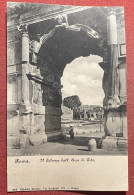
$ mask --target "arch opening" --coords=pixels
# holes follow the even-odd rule
[[[104,71],[102,70],[98,64],[102,61],[102,58],[98,56],[92,55],[91,55],[87,57],[81,57],[77,58],[74,60],[69,64],[67,64],[64,70],[63,76],[61,78],[61,84],[63,85],[62,92],[62,111],[61,122],[62,126],[69,123],[71,124],[72,123],[76,126],[81,122],[94,120],[99,122],[99,121],[103,122],[103,118],[102,117],[104,110],[103,111],[103,106],[104,92],[102,88],[102,83]],[[96,124],[96,130],[100,131],[100,126],[98,123],[98,127]],[[89,130],[91,127],[91,125],[89,125]],[[89,133],[88,130],[87,133]]]
[[[73,25],[70,27],[61,26],[54,30],[51,37],[43,43],[39,51],[38,58],[38,63],[40,70],[42,77],[43,75],[45,85],[42,86],[43,92],[43,104],[46,110],[45,127],[45,132],[54,131],[61,131],[61,118],[62,112],[61,108],[62,102],[62,96],[63,95],[61,78],[62,78],[66,66],[70,63],[74,63],[74,61],[80,60],[83,64],[85,57],[89,58],[89,59],[96,55],[98,59],[97,63],[102,62],[102,58],[103,50],[102,45],[100,46],[101,39],[98,33],[87,27],[80,25]],[[78,72],[75,77],[81,77]],[[97,84],[97,77],[95,82],[94,80],[94,85]],[[102,73],[104,71],[98,66]],[[90,78],[86,81],[90,83]],[[95,67],[93,67],[93,68],[95,72]],[[91,68],[90,63],[89,66]],[[84,73],[83,76],[84,78]]]
[[[103,70],[98,64],[100,62],[102,62],[102,58],[98,56],[92,55],[91,55],[87,57],[81,57],[77,58],[74,60],[69,64],[67,64],[64,70],[63,75],[61,78],[61,84],[63,85],[62,92],[62,98],[68,97],[69,96],[78,95],[84,105],[88,104],[89,105],[99,105],[103,106],[103,102],[104,94],[102,87],[102,83],[104,71]]]

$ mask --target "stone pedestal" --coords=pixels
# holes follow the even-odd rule
[[[56,131],[52,132],[46,132],[47,138],[48,143],[50,140],[50,142],[53,141],[59,140],[63,139],[62,132],[60,131]]]
[[[120,137],[119,139],[118,137],[117,145],[117,149],[122,150],[127,150],[128,148],[128,139],[124,137]]]
[[[40,133],[38,134],[34,134],[30,135],[30,144],[35,145],[33,146],[38,145],[39,145],[43,144],[47,142],[47,135],[44,133]]]
[[[20,141],[20,148],[27,148],[29,145],[30,144],[29,139],[29,135],[25,134],[21,134],[19,135]]]
[[[117,138],[116,137],[108,136],[102,141],[102,147],[101,148],[105,150],[109,150],[110,151],[118,149],[117,148]]]
[[[7,148],[19,149],[20,147],[20,139],[19,134],[9,134],[8,132],[7,137]]]
[[[61,124],[61,116],[62,112],[60,108],[58,108],[50,106],[45,106],[45,131],[47,135],[47,139],[48,141],[52,141],[60,139],[62,139]]]
[[[88,150],[91,151],[95,151],[97,148],[96,140],[94,139],[90,139],[88,142]]]

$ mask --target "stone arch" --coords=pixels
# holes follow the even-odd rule
[[[124,17],[123,8],[117,7],[78,7],[55,5],[39,5],[21,4],[16,8],[10,9],[9,14],[7,17],[9,23],[7,29],[8,35],[7,37],[9,42],[7,47],[8,49],[8,79],[9,85],[11,84],[11,90],[12,98],[10,99],[7,107],[9,112],[10,113],[16,113],[16,118],[11,114],[11,120],[9,124],[13,123],[12,127],[19,130],[23,127],[35,136],[41,136],[39,134],[45,131],[49,137],[49,133],[60,131],[60,126],[55,126],[57,120],[60,125],[61,108],[61,97],[60,93],[61,87],[60,79],[67,63],[80,56],[88,56],[91,54],[98,55],[103,58],[103,62],[99,64],[104,71],[103,86],[105,95],[104,104],[104,118],[106,135],[119,136],[123,136],[127,137],[126,116],[126,68],[125,35]],[[14,117],[18,124],[12,121]],[[15,83],[15,90],[12,89]],[[17,125],[21,123],[21,127]]]
[[[60,80],[63,74],[64,69],[68,63],[81,56],[85,57],[91,54],[96,55],[103,57],[104,51],[105,46],[106,48],[106,43],[104,38],[96,31],[92,29],[88,26],[82,25],[84,24],[69,25],[67,23],[63,24],[60,24],[50,31],[47,35],[43,35],[41,39],[42,43],[38,53],[38,59],[37,63],[40,70],[40,72],[43,77],[44,81],[44,85],[42,85],[43,93],[43,103],[46,109],[46,117],[45,121],[46,125],[45,128],[46,132],[49,131],[55,131],[59,130],[60,132],[61,110],[62,96],[61,91],[62,85]],[[55,121],[51,120],[52,116],[55,117]]]

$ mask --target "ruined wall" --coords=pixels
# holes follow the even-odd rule
[[[18,146],[24,147],[30,143],[35,144],[35,136],[39,137],[39,143],[42,135],[43,141],[47,141],[47,137],[45,135],[45,108],[42,102],[42,90],[41,86],[42,78],[39,70],[36,65],[30,64],[29,59],[29,46],[30,40],[26,33],[25,39],[22,38],[24,32],[19,31],[16,26],[16,28],[7,32],[7,38],[7,133],[8,147],[20,147]],[[26,54],[25,56],[25,52],[27,52]]]
[[[104,111],[105,129],[106,135],[117,136],[117,133],[122,133],[122,136],[127,137],[126,100],[126,62],[125,37],[124,14],[117,15],[116,18],[117,26],[106,28],[107,16],[103,7],[100,13],[98,8],[82,8],[67,6],[63,6],[45,5],[44,9],[39,6],[32,5],[33,7],[31,12],[29,5],[18,8],[20,13],[13,12],[8,18],[7,37],[7,97],[8,101],[7,110],[7,129],[9,141],[9,147],[12,147],[14,143],[19,142],[24,143],[24,138],[35,144],[35,136],[41,143],[44,135],[43,142],[47,140],[51,140],[52,134],[55,135],[55,140],[61,136],[61,104],[62,102],[60,78],[62,77],[65,65],[80,56],[88,56],[91,54],[103,56],[103,61],[100,65],[104,70],[103,87],[105,94],[104,105],[105,113]],[[115,38],[111,32],[111,37],[106,35],[108,29],[112,32],[117,30],[117,42],[113,44],[108,45],[111,40]],[[59,14],[64,13],[69,13],[68,19],[65,14],[62,17],[62,22],[58,23],[59,18]],[[79,18],[81,25],[75,25]],[[74,17],[74,12],[77,12],[78,17]],[[82,17],[85,13],[86,20]],[[35,17],[34,13],[40,13]],[[116,63],[112,62],[116,59]],[[82,9],[83,9],[84,14],[82,14]],[[98,22],[97,17],[100,17]],[[53,78],[49,79],[51,75]]]
[[[31,27],[31,29],[27,29],[26,22],[31,21],[40,20],[41,15],[45,14],[45,16],[51,12],[55,11],[55,12],[63,10],[63,6],[56,6],[48,5],[44,6],[36,4],[26,5],[22,3],[17,5],[18,10],[16,11],[15,7],[12,8],[8,7],[7,26],[7,92],[7,141],[8,147],[25,147],[29,145],[29,143],[33,144],[38,144],[50,140],[50,136],[46,136],[46,132],[48,133],[60,131],[61,127],[61,109],[59,109],[58,102],[55,102],[55,96],[57,95],[51,84],[51,82],[49,87],[47,87],[43,84],[47,80],[47,76],[43,78],[41,75],[44,65],[43,63],[42,70],[37,62],[37,54],[40,47],[39,41],[37,39],[37,26]],[[34,15],[40,13],[40,17]],[[45,23],[45,27],[47,27],[49,23]],[[42,30],[40,25],[40,30],[44,32],[44,29]],[[61,101],[60,98],[57,98],[58,101]],[[66,7],[70,9],[70,6]]]
[[[70,108],[63,106],[62,107],[62,116],[61,117],[62,121],[69,121],[73,120],[73,110],[70,109]]]
[[[7,135],[9,139],[8,145],[9,147],[11,142],[12,144],[12,140],[13,136],[15,136],[19,134],[20,124],[19,116],[19,112],[18,107],[20,103],[21,105],[22,100],[21,98],[22,94],[20,88],[21,90],[21,81],[22,83],[21,75],[22,71],[21,62],[21,36],[20,38],[19,33],[16,29],[15,31],[8,32],[7,37]]]

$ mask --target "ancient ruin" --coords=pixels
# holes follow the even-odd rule
[[[104,59],[99,65],[104,71],[104,75],[102,84],[105,95],[103,103],[104,112],[105,134],[104,138],[108,136],[114,139],[118,139],[127,140],[127,118],[126,109],[127,105],[126,88],[126,48],[125,35],[124,12],[123,7],[90,7],[35,4],[18,3],[10,4],[9,2],[7,9],[7,133],[8,147],[12,147],[20,140],[30,138],[33,142],[37,137],[41,143],[62,138],[61,129],[61,116],[62,112],[61,107],[62,101],[61,86],[61,79],[65,66],[79,56],[88,56],[91,54],[100,56]]]

